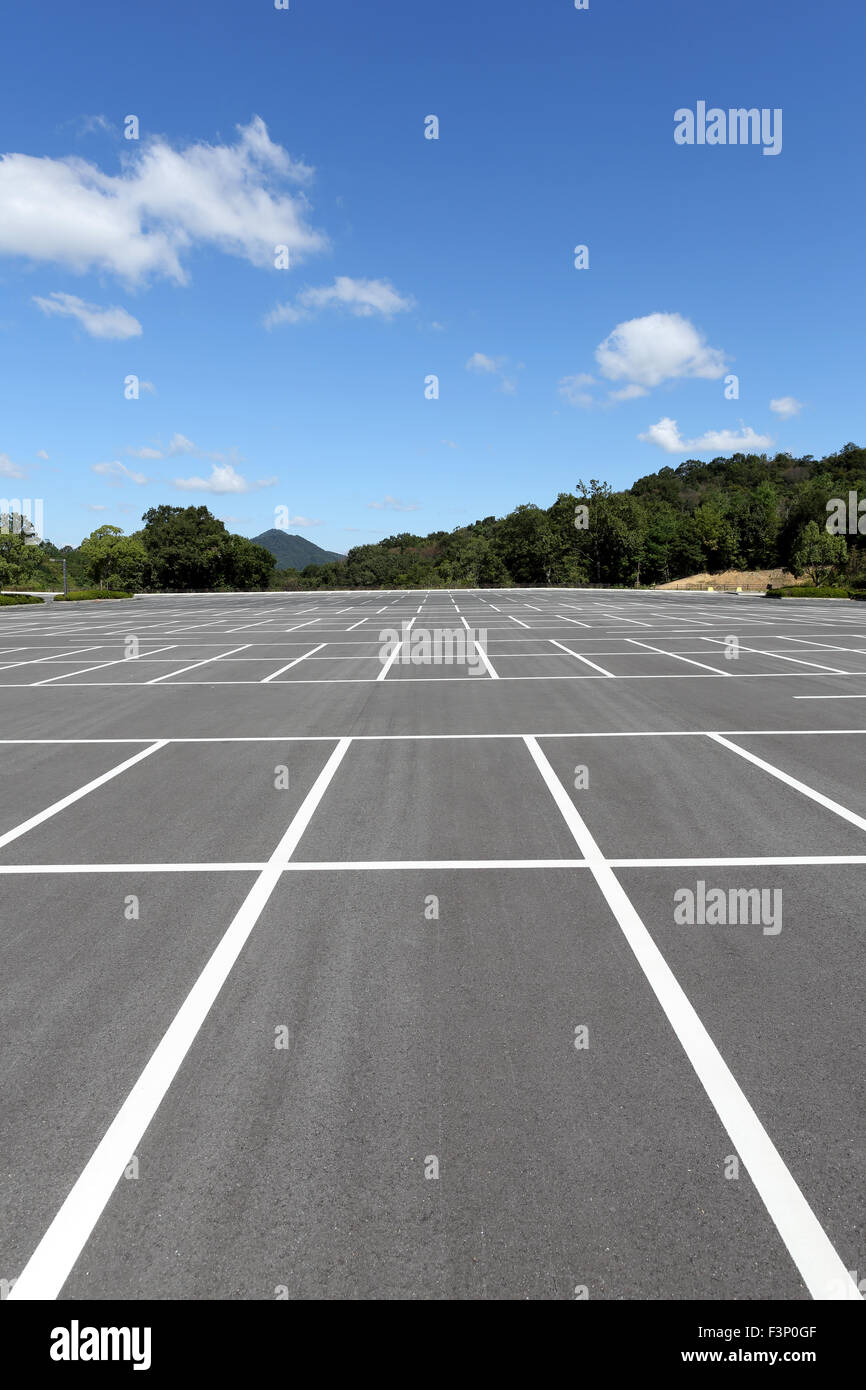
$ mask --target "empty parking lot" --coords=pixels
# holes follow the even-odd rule
[[[0,610],[2,977],[0,1051],[3,1093],[1,1274],[13,1298],[850,1299],[866,1274],[861,959],[866,858],[866,613],[855,604],[715,594],[457,590],[453,591],[198,595]],[[427,660],[422,637],[448,630],[463,660]],[[746,901],[766,915],[730,920]]]

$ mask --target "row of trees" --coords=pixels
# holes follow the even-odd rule
[[[828,534],[828,503],[853,493],[866,498],[866,450],[848,443],[840,451],[823,458],[739,454],[705,463],[693,459],[639,479],[629,490],[615,491],[595,478],[561,494],[549,508],[523,503],[501,519],[491,515],[454,531],[418,536],[407,532],[352,549],[345,561],[275,573],[275,559],[266,549],[232,533],[204,507],[157,506],[143,514],[144,528],[127,537],[115,526],[101,526],[76,549],[59,550],[47,540],[34,545],[14,519],[0,517],[0,587],[57,587],[60,558],[68,560],[71,584],[91,583],[107,588],[160,591],[337,588],[480,587],[601,584],[626,585],[663,583],[704,571],[784,568],[822,578],[834,572],[857,581],[866,570],[866,536]]]
[[[61,568],[56,561],[66,559],[70,588],[91,584],[101,588],[134,591],[244,590],[268,588],[275,565],[274,557],[263,548],[231,532],[203,506],[185,508],[162,505],[145,512],[143,529],[127,537],[119,526],[101,525],[75,549],[68,547],[61,550],[44,540],[34,545],[15,517],[0,518],[0,588],[59,588]]]
[[[302,572],[282,571],[273,582],[283,588],[494,587],[512,585],[656,584],[707,571],[789,568],[794,574],[843,572],[856,578],[866,559],[863,537],[830,536],[826,530],[828,501],[854,491],[866,498],[866,450],[847,443],[838,453],[822,458],[739,454],[705,463],[693,459],[639,479],[629,490],[617,491],[595,479],[560,494],[549,508],[524,503],[503,518],[490,516],[453,531],[421,536],[403,533],[351,550],[345,563],[309,566]]]

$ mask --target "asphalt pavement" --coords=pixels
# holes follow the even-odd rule
[[[866,1077],[862,991],[866,865],[866,611],[857,604],[725,594],[567,590],[187,595],[0,610],[0,979],[0,1288],[14,1299],[856,1299],[866,1287]]]

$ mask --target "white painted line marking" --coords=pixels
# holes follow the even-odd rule
[[[145,682],[146,685],[152,685],[172,679],[181,674],[211,663],[249,648],[249,643],[192,664],[176,671],[170,672]]]
[[[268,683],[273,681],[281,674],[307,659],[315,653],[323,649],[328,644],[318,644],[320,645],[303,654],[263,679],[260,683]]]
[[[17,875],[122,873],[127,874],[141,873],[198,872],[259,872],[267,867],[266,862],[168,862],[170,863],[94,864],[82,864],[0,865],[0,875],[7,874]]]
[[[497,680],[500,679],[498,672],[494,668],[480,642],[475,639],[474,645],[477,652],[490,677]]]
[[[346,737],[337,745],[232,921],[109,1128],[17,1280],[9,1296],[14,1301],[56,1299],[91,1234],[125,1168],[153,1118],[275,888],[285,868],[352,741]]]
[[[87,673],[91,671],[126,663],[138,661],[145,657],[149,657],[168,650],[174,650],[177,644],[171,644],[168,646],[154,649],[135,657],[125,657],[98,664],[89,668],[78,669],[67,673],[63,673],[54,677],[30,683],[34,686],[46,685],[56,681],[68,679],[69,677]]]
[[[650,651],[670,657],[691,665],[710,671],[719,676],[730,677],[733,673],[729,671],[720,669],[676,653],[671,652],[659,648],[639,639],[633,639],[625,638],[626,641],[645,648]]]
[[[583,621],[574,619],[562,614],[554,614],[557,618],[583,627],[589,629],[591,625]]]
[[[42,657],[22,660],[0,666],[0,670],[6,670],[32,664],[40,664],[48,661],[65,657],[76,657],[84,652],[95,651],[104,648],[104,644],[96,644],[91,646],[58,653],[52,652]]]
[[[860,829],[866,831],[866,819],[849,810],[844,806],[803,783],[771,764],[719,734],[709,734],[708,737],[769,774]]]
[[[0,836],[0,848],[4,847],[106,783],[168,744],[168,740],[158,740],[100,776]]]
[[[526,629],[530,626],[521,620],[509,614],[508,616],[512,622],[513,621]]]
[[[395,646],[393,650],[375,679],[377,681],[383,681],[386,677],[391,667],[400,653],[406,639],[401,639]],[[407,632],[411,630],[415,620],[414,616],[409,622],[406,628]]]
[[[604,676],[611,678],[616,678],[614,674],[592,661],[587,657],[575,652],[560,642],[554,639],[548,639],[553,645],[559,647],[563,651],[571,655],[599,672]]]
[[[740,650],[800,665],[808,666],[825,672],[840,675],[847,675],[852,673],[839,669],[830,667],[825,664],[794,657],[778,652],[768,652],[740,643]],[[724,645],[725,639],[719,638],[701,637],[701,640],[715,644]]]
[[[320,619],[311,619],[303,623],[297,624],[285,630],[287,632],[292,632],[299,629],[308,627],[320,621]]]
[[[350,631],[355,629],[359,626],[367,622],[367,618],[363,618],[345,630]]]
[[[860,1292],[717,1048],[535,739],[527,736],[526,745],[652,989],[742,1161],[813,1298],[825,1300],[860,1299]]]

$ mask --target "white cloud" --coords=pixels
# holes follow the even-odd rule
[[[11,461],[7,454],[0,452],[0,476],[15,478],[25,478],[25,472]]]
[[[167,446],[166,453],[170,456],[174,456],[180,454],[198,454],[201,452],[193,442],[181,434],[175,433]]]
[[[803,403],[790,396],[779,398],[770,400],[770,409],[782,418],[786,419],[797,415],[803,407]]]
[[[160,450],[148,447],[142,447],[137,449],[127,446],[125,452],[129,455],[141,459],[160,459],[164,456]]]
[[[277,306],[264,318],[265,325],[269,328],[284,322],[295,323],[313,316],[316,311],[328,308],[345,309],[356,317],[380,316],[388,319],[413,307],[415,301],[409,296],[402,296],[388,280],[353,279],[347,276],[337,276],[331,286],[305,289],[298,294],[294,304],[288,302]]]
[[[86,504],[86,509],[87,509],[93,512],[103,512],[111,509],[105,504]]]
[[[595,379],[591,374],[582,373],[561,378],[558,384],[559,394],[571,404],[584,408],[590,407],[593,403],[593,396],[586,388],[595,384]]]
[[[182,490],[201,491],[217,494],[244,493],[260,488],[272,486],[279,480],[275,477],[257,480],[254,484],[237,472],[231,463],[212,465],[211,475],[207,479],[197,476],[184,479],[178,478],[173,480],[174,486]]]
[[[646,387],[633,383],[622,388],[608,392],[608,399],[613,402],[621,402],[643,397],[649,394]]]
[[[390,495],[386,494],[385,498],[381,501],[374,501],[368,504],[368,508],[380,510],[391,510],[403,512],[418,510],[421,505],[416,503],[405,503]]]
[[[92,471],[97,474],[108,478],[112,485],[117,485],[128,479],[137,485],[144,485],[150,481],[145,475],[131,470],[124,464],[118,461],[110,461],[92,465]]]
[[[81,135],[89,134],[99,130],[112,133],[114,132],[115,128],[104,115],[99,114],[97,115],[84,115],[79,119],[78,126],[78,133]]]
[[[451,449],[455,449],[458,447],[455,441],[446,439],[439,441],[447,447]]]
[[[39,450],[36,456],[46,461],[49,461],[49,456],[45,450]]]
[[[500,370],[505,361],[502,357],[494,359],[480,352],[476,351],[466,363],[466,370],[487,374],[494,374]]]
[[[320,519],[314,519],[308,518],[302,515],[290,516],[286,525],[294,525],[308,528],[319,526],[325,523]]]
[[[735,452],[751,452],[764,450],[772,444],[772,438],[758,434],[749,427],[742,428],[739,433],[731,430],[707,431],[701,436],[688,440],[682,438],[675,420],[666,416],[637,437],[642,441],[651,443],[670,453],[705,453],[712,452],[717,455]]]
[[[140,383],[140,389],[150,394],[156,394],[155,384],[148,380],[142,380]]]
[[[724,353],[707,345],[704,337],[689,320],[676,313],[655,313],[619,323],[596,350],[595,356],[602,374],[608,380],[625,382],[651,388],[670,380],[689,378],[715,379],[722,376],[726,368]]]
[[[209,245],[260,267],[273,268],[275,245],[288,245],[292,262],[326,247],[326,238],[308,225],[308,202],[301,191],[288,192],[285,185],[306,185],[314,171],[291,157],[283,147],[271,141],[264,121],[255,116],[247,126],[237,126],[238,138],[230,145],[195,144],[176,150],[161,136],[124,153],[124,167],[119,175],[105,174],[94,164],[73,156],[58,159],[10,153],[0,158],[0,253],[67,266],[76,272],[99,271],[112,273],[130,284],[164,276],[182,285],[189,279],[182,259],[198,246]]]
[[[481,352],[475,352],[466,363],[466,370],[472,372],[485,375],[495,375],[499,377],[499,390],[506,394],[514,394],[517,389],[517,378],[512,376],[506,376],[505,368],[509,360],[507,356],[491,357]],[[524,363],[520,362],[516,364],[518,372],[523,368]]]
[[[107,308],[88,303],[75,296],[60,292],[52,292],[48,298],[33,297],[34,301],[46,314],[72,317],[78,321],[88,334],[96,338],[122,340],[140,336],[142,331],[141,323],[121,307],[114,306]]]

